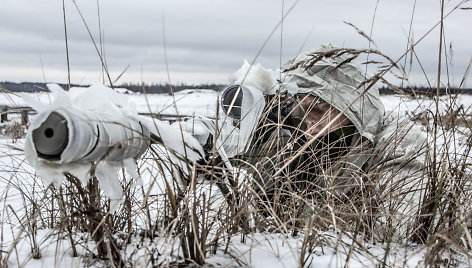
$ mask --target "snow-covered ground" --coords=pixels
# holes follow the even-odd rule
[[[177,92],[173,97],[167,94],[126,94],[125,96],[136,105],[136,110],[141,113],[168,114],[176,114],[175,106],[174,103],[177,103],[177,108],[178,114],[185,116],[190,116],[197,114],[210,117],[214,117],[216,113],[217,101],[218,94],[214,90],[196,89],[194,90],[190,89]],[[28,105],[22,97],[23,94],[25,94],[42,103],[51,103],[53,99],[52,94],[47,92],[40,92],[36,93],[6,94],[4,92],[0,99],[0,105],[15,106],[26,106]],[[70,93],[72,98],[80,94],[85,88],[71,88]]]
[[[1,228],[0,266],[19,267],[80,267],[88,265],[81,257],[74,258],[68,241],[59,230],[39,229],[35,235],[34,227],[26,224],[31,217],[42,217],[35,214],[35,209],[31,204],[42,204],[47,187],[35,174],[35,170],[25,161],[22,150],[24,140],[1,136],[0,141],[0,216],[2,221]],[[306,260],[313,267],[345,267],[346,260],[349,260],[349,267],[372,267],[381,265],[385,258],[387,266],[402,267],[421,267],[423,258],[427,248],[421,245],[400,246],[395,244],[390,245],[370,243],[358,237],[354,241],[350,234],[343,234],[334,228],[330,231],[318,233],[320,239],[324,240],[323,246],[313,247]],[[294,237],[275,234],[255,233],[247,236],[243,243],[240,235],[234,236],[228,245],[227,254],[220,250],[215,254],[209,254],[206,260],[209,265],[228,267],[238,266],[265,267],[297,267],[300,263],[301,248],[304,235]],[[130,94],[126,96],[136,104],[136,111],[144,113],[176,114],[176,108],[180,115],[202,115],[214,118],[216,112],[218,93],[206,90],[187,90],[176,93],[173,97],[169,95],[152,95]],[[434,108],[433,100],[428,99],[414,100],[397,96],[382,96],[386,110],[403,115],[414,116],[426,110]],[[17,95],[3,95],[0,99],[0,105],[22,106],[27,104]],[[472,95],[460,95],[454,102],[457,107],[462,106],[467,113],[471,114]],[[149,185],[153,171],[151,165],[147,165],[146,161],[154,161],[146,158],[141,164],[144,187]],[[139,258],[147,255],[142,242],[136,242],[143,250],[137,252],[135,265],[142,267],[151,265]],[[468,259],[457,256],[448,260],[464,267],[471,265]],[[51,97],[48,93],[29,94],[44,103],[48,103]],[[79,255],[86,255],[88,249],[93,248],[93,242],[85,240],[86,247],[78,247]],[[163,243],[157,246],[163,253],[170,244],[178,244],[178,241],[164,243],[158,239],[152,243]],[[41,258],[35,260],[31,254],[34,243],[38,245]],[[452,102],[451,98],[443,97],[440,106],[442,110]],[[158,194],[161,186],[154,185],[153,194]],[[70,94],[75,94],[81,89],[73,89]],[[80,240],[80,232],[76,238]]]
[[[136,104],[137,111],[141,113],[151,113],[176,114],[175,106],[177,106],[178,114],[190,116],[197,114],[211,117],[215,117],[219,94],[213,90],[197,89],[190,89],[176,92],[174,96],[167,94],[128,94],[126,95],[130,101]],[[400,111],[400,114],[406,114],[419,111],[419,110],[432,109],[436,106],[434,100],[427,98],[412,99],[409,97],[394,95],[384,95],[382,98],[386,111]],[[444,109],[454,102],[457,107],[463,106],[465,110],[470,112],[472,101],[472,95],[467,95],[463,94],[454,99],[445,96],[440,98],[440,108]],[[21,94],[8,94],[2,93],[3,97],[0,97],[0,105],[17,106],[24,106],[28,104],[22,99]],[[53,98],[50,93],[44,92],[27,93],[26,94],[43,103],[50,103]],[[72,88],[70,92],[71,96],[75,96],[81,93],[84,88]]]

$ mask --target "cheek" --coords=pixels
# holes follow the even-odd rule
[[[330,120],[328,121],[333,121],[340,113],[339,111],[335,109],[331,109],[326,115],[326,117]],[[342,120],[340,119],[344,116],[342,114],[338,119],[337,121]]]
[[[325,115],[325,111],[320,111],[313,109],[307,116],[307,121],[310,121],[315,123],[321,121],[323,118],[324,113]]]
[[[334,120],[336,116],[337,116],[341,113],[337,110],[333,112],[329,115],[329,120],[331,121],[335,121],[334,123],[335,127],[338,126],[338,127],[342,126],[346,126],[352,123],[351,122],[344,114],[342,114],[337,118],[339,119]]]
[[[317,116],[318,115],[320,119],[323,119],[323,121],[332,121],[340,112],[327,103],[322,103],[324,104],[319,105],[317,112]]]
[[[328,113],[327,111],[324,115],[324,119],[323,121],[327,122],[336,121],[334,122],[333,123],[335,128],[337,126],[342,126],[349,125],[350,123],[350,121],[346,116],[336,109],[332,107],[329,108],[327,108]],[[337,119],[335,118],[338,117]]]

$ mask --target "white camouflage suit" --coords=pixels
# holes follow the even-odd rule
[[[274,75],[259,66],[246,66],[241,69],[235,83],[243,85],[244,97],[242,107],[242,119],[239,125],[235,125],[232,119],[224,115],[217,121],[201,117],[187,123],[183,128],[193,132],[202,145],[218,131],[215,147],[217,153],[227,165],[231,168],[230,158],[247,152],[252,138],[252,134],[266,104],[264,95],[274,94],[277,90],[291,94],[313,94],[343,113],[357,129],[357,135],[352,141],[353,145],[343,162],[324,174],[326,181],[323,187],[331,187],[341,195],[350,192],[350,187],[358,187],[365,184],[366,187],[372,187],[380,203],[375,205],[375,211],[363,207],[358,210],[366,209],[365,213],[379,214],[372,226],[379,236],[385,236],[390,230],[397,239],[403,239],[415,226],[415,218],[419,210],[420,198],[424,187],[423,178],[424,154],[426,145],[424,136],[416,125],[407,118],[400,118],[385,111],[377,87],[368,87],[370,83],[363,83],[367,78],[356,64],[349,62],[343,63],[349,56],[330,53],[338,49],[330,45],[308,51],[292,59],[281,68],[284,75],[283,83],[274,79]],[[318,57],[322,53],[328,53],[329,57]],[[361,196],[348,196],[354,199],[361,199]]]

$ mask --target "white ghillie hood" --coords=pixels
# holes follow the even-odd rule
[[[340,55],[333,53],[328,57],[320,57],[318,61],[315,61],[321,54],[339,49],[330,45],[325,45],[298,56],[291,60],[282,67],[282,71],[287,74],[286,83],[287,87],[298,87],[297,93],[308,93],[316,95],[340,111],[346,110],[345,114],[354,125],[362,136],[372,141],[382,126],[384,115],[384,107],[379,95],[378,88],[374,87],[366,90],[367,85],[361,85],[368,77],[355,65],[349,61],[346,63],[342,63],[349,59],[349,55]]]

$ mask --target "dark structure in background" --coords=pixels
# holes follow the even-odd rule
[[[12,92],[44,92],[48,91],[47,88],[46,83],[24,82],[20,83],[6,82],[0,82],[0,91],[5,90]],[[168,84],[121,84],[114,87],[125,88],[133,92],[139,93],[158,94],[167,94],[171,92],[171,86]],[[401,93],[412,95],[432,96],[436,95],[436,88],[418,87],[413,87],[398,88],[394,90],[388,87],[380,87],[378,92],[382,95],[391,95]],[[197,85],[187,84],[181,84],[177,85],[172,85],[172,90],[176,92],[187,89],[211,89],[217,91],[221,91],[227,87],[227,85],[221,84],[201,84]],[[472,88],[464,88],[460,89],[454,88],[440,88],[440,95],[451,94],[472,94]],[[72,87],[87,87],[90,85],[81,85],[73,84]],[[59,84],[62,88],[67,89],[67,84]]]
[[[176,92],[186,89],[211,89],[217,91],[223,90],[228,85],[218,84],[201,84],[197,85],[185,84],[174,85],[170,86],[169,84],[145,84],[143,85],[139,84],[122,84],[118,85],[115,85],[115,87],[120,88],[125,88],[133,92],[141,93],[156,94],[160,94],[171,93],[171,87],[173,91]],[[0,82],[0,91],[6,90],[12,92],[44,92],[48,91],[47,88],[46,83],[24,82],[20,83],[6,82]],[[90,85],[82,85],[72,84],[71,87],[87,87]],[[59,84],[62,88],[66,89],[69,87],[65,84]]]

